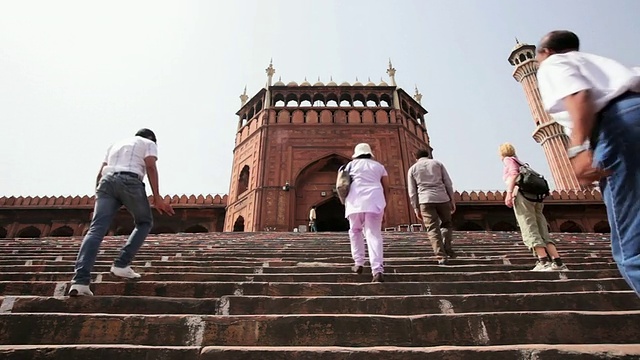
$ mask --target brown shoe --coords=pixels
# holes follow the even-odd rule
[[[376,273],[373,277],[372,282],[376,283],[380,283],[384,282],[384,280],[383,273]]]
[[[357,266],[355,265],[351,267],[352,272],[353,272],[357,274],[362,274],[363,270],[363,266]]]

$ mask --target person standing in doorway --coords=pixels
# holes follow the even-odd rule
[[[429,158],[430,153],[426,150],[418,150],[415,155],[416,163],[409,169],[407,177],[409,198],[416,215],[423,223],[435,255],[440,265],[445,265],[449,258],[457,257],[452,248],[452,215],[456,209],[453,187],[449,174],[441,162]]]
[[[540,64],[538,72],[539,88],[545,109],[552,115],[567,111],[570,120],[561,122],[570,138],[568,155],[577,178],[585,186],[599,180],[611,229],[611,240],[612,254],[622,275],[633,290],[640,296],[640,156],[640,74],[637,69],[630,68],[612,59],[580,51],[579,37],[571,31],[561,30],[550,32],[542,38],[537,49],[537,60]]]
[[[505,205],[513,209],[515,214],[516,220],[521,231],[522,238],[524,243],[529,249],[534,251],[538,259],[536,264],[532,271],[567,271],[568,269],[563,263],[555,244],[555,241],[550,238],[547,222],[543,212],[543,206],[542,199],[538,199],[535,195],[530,195],[520,192],[516,183],[519,175],[519,170],[522,163],[518,160],[514,146],[509,143],[505,143],[499,146],[499,152],[504,165],[503,172],[503,179],[506,183],[507,189],[505,200]]]
[[[162,214],[174,215],[174,209],[164,201],[159,192],[158,173],[156,165],[157,157],[156,135],[150,129],[141,129],[133,136],[115,143],[109,148],[98,174],[94,212],[90,227],[82,242],[75,265],[75,273],[69,293],[70,296],[93,296],[90,288],[91,274],[102,240],[107,233],[113,218],[123,204],[134,218],[135,227],[110,270],[112,274],[118,277],[129,279],[139,278],[140,274],[131,269],[130,265],[152,227],[153,217],[143,181],[146,172],[153,194],[153,206]]]
[[[360,142],[354,149],[353,160],[346,166],[352,178],[348,194],[345,200],[345,216],[349,221],[350,226],[349,234],[354,265],[351,270],[358,274],[362,273],[365,260],[364,240],[366,239],[370,259],[371,269],[373,277],[372,282],[384,282],[383,275],[384,271],[383,264],[383,240],[381,231],[383,218],[389,191],[389,186],[387,172],[384,166],[375,160],[369,144]]]
[[[309,212],[309,226],[310,232],[317,232],[316,219],[316,207],[314,206],[312,206]]]

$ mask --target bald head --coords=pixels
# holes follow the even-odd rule
[[[553,31],[544,36],[540,42],[539,46],[539,50],[547,49],[553,53],[563,53],[571,51],[575,51],[579,50],[579,40],[578,36],[574,33],[570,31],[564,30],[556,30],[558,31]]]

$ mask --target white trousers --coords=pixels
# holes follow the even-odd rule
[[[381,230],[383,214],[373,213],[366,213],[356,213],[348,216],[350,227],[349,233],[351,246],[351,251],[354,262],[356,266],[363,266],[365,261],[365,250],[364,245],[365,237],[367,242],[372,274],[384,273],[383,264],[383,240]]]

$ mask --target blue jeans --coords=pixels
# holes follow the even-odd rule
[[[134,218],[135,228],[129,237],[127,242],[120,252],[119,256],[114,262],[114,266],[119,267],[129,266],[153,226],[153,217],[143,182],[135,177],[123,174],[116,175],[107,175],[100,180],[96,193],[96,198],[93,217],[89,230],[83,240],[78,254],[75,266],[75,275],[71,283],[82,285],[89,285],[91,280],[91,274],[102,240],[107,233],[114,217],[123,204]]]
[[[599,114],[599,131],[595,137],[594,162],[599,166],[614,173],[604,179],[600,183],[611,229],[611,238],[612,254],[623,277],[634,291],[640,295],[640,94],[626,95],[613,102]]]

